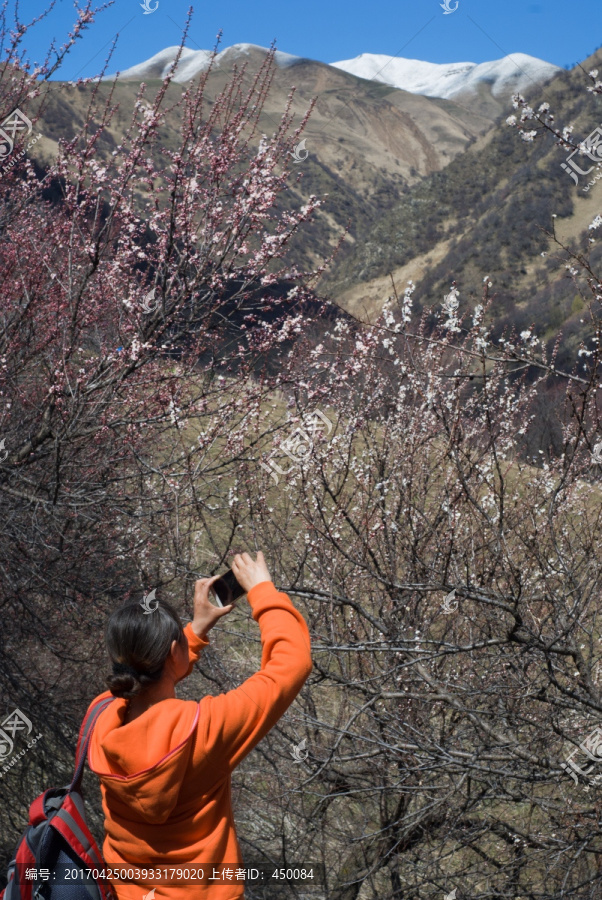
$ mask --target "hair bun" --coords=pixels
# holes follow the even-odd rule
[[[130,671],[115,672],[106,679],[106,683],[113,696],[125,699],[130,699],[140,692],[142,685],[140,678],[135,676],[134,671],[131,667],[127,667]]]

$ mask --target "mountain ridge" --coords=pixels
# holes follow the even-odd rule
[[[497,99],[515,92],[521,92],[550,78],[561,71],[560,67],[524,53],[510,54],[500,59],[482,63],[462,62],[450,64],[437,64],[419,60],[364,53],[353,59],[332,63],[334,67],[369,80],[374,80],[413,93],[444,99],[452,99],[470,91],[477,90],[480,84],[491,84],[491,94]]]
[[[492,97],[496,100],[515,92],[522,92],[551,78],[561,70],[558,66],[522,53],[510,54],[500,59],[483,63],[461,62],[450,64],[440,64],[379,54],[363,53],[353,59],[327,63],[275,50],[274,61],[281,69],[308,62],[315,63],[345,72],[359,78],[384,84],[395,89],[429,97],[449,100],[469,94],[477,95],[483,85],[490,87]],[[118,73],[119,78],[125,80],[143,80],[147,78],[164,78],[173,64],[180,48],[173,46],[163,49],[149,58]],[[173,77],[174,83],[186,83],[207,70],[215,51],[183,49]],[[230,46],[215,54],[214,67],[220,68],[225,63],[229,65],[237,59],[251,56],[255,53],[268,54],[268,48],[249,43],[238,43]],[[118,77],[116,73],[104,78],[108,80]]]
[[[164,78],[175,60],[180,49],[179,45],[165,48],[146,60],[118,73],[120,78],[129,80],[147,77]],[[208,50],[192,50],[188,48],[182,48],[181,57],[175,71],[173,81],[177,83],[185,83],[208,69],[213,52]],[[267,53],[269,49],[250,43],[240,43],[228,47],[216,54],[214,66],[220,67],[223,62],[231,60],[239,56],[249,55],[249,50],[257,50]],[[275,62],[280,68],[284,68],[307,59],[275,50]],[[111,80],[116,77],[117,73],[103,77],[103,80]]]

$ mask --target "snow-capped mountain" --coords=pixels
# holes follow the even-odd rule
[[[131,80],[162,79],[166,75],[177,56],[179,47],[173,46],[161,51],[145,61],[121,72],[120,78]],[[178,83],[185,83],[203,72],[209,67],[212,51],[206,50],[192,50],[184,48],[174,76],[174,81]],[[246,43],[239,43],[226,48],[217,54],[214,64],[218,69],[223,62],[229,64],[241,57],[249,56],[251,50],[259,51],[263,54],[268,53],[268,49],[258,45]],[[279,51],[275,51],[275,63],[282,68],[292,65],[303,58]],[[112,79],[113,75],[107,77]]]
[[[488,87],[492,97],[507,99],[514,91],[522,92],[551,78],[559,71],[559,67],[523,53],[515,53],[495,61],[478,64],[472,62],[449,64],[439,64],[378,54],[364,53],[353,59],[327,64],[335,68],[365,79],[378,81],[414,94],[450,99],[462,94],[479,92],[482,85]],[[168,47],[147,60],[120,73],[120,78],[132,80],[163,79],[177,56],[178,47]],[[212,51],[184,49],[174,77],[175,82],[184,83],[208,69]],[[239,43],[226,48],[217,55],[213,66],[217,68],[256,54],[267,54],[267,48],[247,43]],[[287,68],[308,59],[276,50],[275,61],[279,68]]]
[[[378,81],[415,94],[450,99],[464,93],[477,91],[481,84],[488,85],[494,97],[507,97],[514,92],[521,92],[550,78],[560,71],[559,67],[523,53],[512,54],[495,61],[478,64],[470,62],[451,64],[437,64],[416,60],[392,57],[386,55],[364,53],[353,59],[330,63],[334,67],[363,78]]]

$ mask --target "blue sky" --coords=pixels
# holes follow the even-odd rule
[[[195,49],[213,49],[219,29],[224,31],[219,49],[241,41],[268,46],[275,38],[279,50],[328,62],[351,58],[366,52],[421,59],[432,62],[483,62],[515,52],[524,52],[564,67],[588,57],[602,42],[602,3],[598,0],[540,0],[459,0],[456,13],[445,15],[438,0],[270,0],[216,0],[211,4],[189,0],[146,0],[157,11],[144,15],[140,0],[118,0],[98,15],[97,20],[73,49],[56,78],[63,80],[95,76],[101,69],[115,34],[121,33],[108,72],[122,70],[153,55],[160,50],[180,42],[188,8],[193,5],[192,24],[186,46]],[[52,36],[62,45],[75,17],[73,0],[57,0],[51,14],[28,33],[22,46],[31,62],[42,62]],[[28,21],[45,8],[44,0],[20,0],[20,21]],[[14,0],[9,0],[9,8],[14,9]],[[453,8],[457,0],[448,0]]]

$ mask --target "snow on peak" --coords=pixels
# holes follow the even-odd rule
[[[521,92],[554,76],[561,68],[523,53],[515,53],[495,61],[478,64],[470,62],[449,64],[438,64],[378,54],[363,53],[353,59],[331,63],[332,66],[362,78],[378,81],[415,94],[450,99],[466,91],[476,91],[481,84],[489,84],[494,97],[504,97],[516,92]]]
[[[163,79],[172,65],[179,51],[179,46],[166,48],[145,61],[120,72],[120,78],[136,80],[143,80],[152,78]],[[173,80],[177,83],[184,83],[192,79],[209,68],[212,52],[208,50],[194,50],[183,48],[180,60],[177,66]],[[269,49],[254,44],[246,43],[239,43],[226,48],[216,55],[214,67],[219,67],[222,61],[249,55],[249,50],[254,49],[267,54]],[[275,62],[280,67],[287,67],[296,63],[301,57],[275,50]],[[107,76],[106,80],[112,79],[116,76]]]
[[[412,93],[448,99],[467,91],[474,92],[483,84],[489,85],[494,97],[506,97],[515,92],[523,92],[534,84],[540,84],[560,71],[559,67],[523,53],[516,53],[495,61],[478,64],[470,62],[439,64],[378,54],[362,53],[354,59],[331,63],[333,67],[366,79],[378,81]],[[179,47],[165,48],[147,60],[120,73],[121,78],[134,80],[163,79],[176,58]],[[209,66],[213,51],[184,48],[174,76],[174,82],[185,83],[205,71]],[[238,43],[224,49],[216,55],[214,66],[219,69],[221,63],[249,55],[252,49],[266,55],[269,49],[256,44]],[[292,66],[305,58],[275,50],[275,63],[282,68]]]

